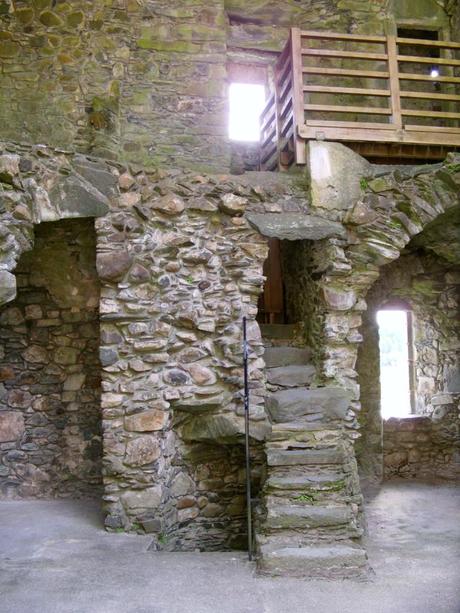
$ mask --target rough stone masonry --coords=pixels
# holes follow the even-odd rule
[[[57,404],[64,407],[65,426],[43,404],[49,392],[42,386],[34,387],[18,370],[2,371],[8,400],[1,410],[2,477],[11,495],[27,495],[42,481],[64,495],[52,480],[57,466],[46,459],[57,440],[53,432],[71,427],[76,442],[81,431],[85,443],[70,445],[70,463],[87,456],[92,483],[98,485],[97,439],[100,426],[103,440],[102,471],[107,528],[150,531],[157,549],[215,549],[241,546],[244,541],[243,407],[242,402],[241,315],[250,317],[251,428],[254,490],[261,496],[257,519],[262,566],[265,572],[337,576],[359,574],[366,566],[360,542],[362,503],[352,442],[357,436],[359,400],[354,369],[365,293],[379,274],[380,265],[398,257],[400,249],[432,220],[458,205],[459,160],[453,156],[443,165],[376,175],[381,172],[356,156],[355,171],[368,177],[366,190],[351,208],[328,209],[295,177],[253,173],[236,177],[177,171],[151,171],[40,147],[5,145],[0,159],[4,208],[2,216],[2,271],[6,282],[1,318],[4,328],[21,338],[23,319],[38,317],[33,325],[53,333],[52,325],[66,326],[60,353],[43,335],[41,348],[24,347],[25,357],[41,360],[53,350],[54,363],[43,362],[45,370],[64,384],[53,391]],[[77,270],[94,270],[87,279],[88,297],[80,283],[70,318],[80,326],[82,304],[93,309],[99,293],[101,414],[89,437],[85,425],[73,424],[66,411],[79,397],[83,372],[78,355],[86,354],[84,326],[74,342],[67,316],[44,295],[34,297],[33,310],[21,306],[22,286],[42,282],[33,267],[43,259],[37,254],[27,265],[26,253],[39,253],[49,225],[56,240],[81,220],[58,221],[76,216],[95,217],[96,245],[85,242],[85,262],[69,262],[69,273],[60,286],[53,278],[47,283],[57,302],[71,290]],[[305,220],[295,238],[306,245],[296,273],[304,275],[313,298],[296,306],[300,321],[288,346],[314,347],[319,351],[306,379],[296,360],[271,364],[266,382],[263,339],[255,317],[263,283],[262,266],[267,253],[264,222],[281,238],[290,232],[292,217]],[[299,366],[291,381],[276,379],[276,367]],[[328,145],[336,156],[342,153],[350,164],[350,152],[342,145]],[[21,382],[21,406],[16,406],[14,386]],[[96,379],[86,400],[95,406]],[[25,469],[15,471],[14,462],[23,462]],[[64,244],[56,258],[67,258]],[[23,275],[30,265],[32,272],[28,282]],[[100,368],[91,357],[92,368]]]
[[[406,248],[422,268],[427,252],[448,260],[444,228],[455,232],[460,176],[460,157],[451,153],[442,164],[419,167],[375,167],[340,144],[309,142],[306,170],[282,175],[253,172],[230,176],[231,147],[226,135],[226,91],[229,74],[258,73],[265,85],[292,26],[367,34],[395,33],[398,23],[433,28],[455,39],[460,19],[459,5],[454,0],[389,3],[385,0],[302,0],[295,2],[221,0],[211,3],[201,0],[0,0],[0,256],[0,489],[4,497],[97,495],[102,487],[106,528],[151,533],[153,549],[210,550],[245,546],[241,317],[249,317],[251,399],[250,416],[253,491],[258,500],[255,516],[260,569],[267,573],[335,577],[362,575],[365,569],[361,494],[354,441],[381,438],[382,422],[369,395],[360,396],[366,373],[357,367],[358,348],[366,337],[366,300],[369,289]],[[441,362],[452,370],[459,328],[432,316],[432,306],[453,309],[452,288],[458,288],[458,276],[451,275],[442,288],[423,277],[416,294],[433,334],[418,365],[422,377],[433,379],[423,393],[424,418],[410,426],[388,423],[386,448],[377,445],[371,462],[392,475],[442,470],[451,476],[456,466],[458,398],[437,370]],[[269,236],[282,240],[291,326],[262,332],[256,320]]]

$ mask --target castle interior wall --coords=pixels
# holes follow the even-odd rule
[[[95,266],[95,236],[93,220],[74,220],[42,224],[35,227],[35,247],[20,258],[16,271],[18,290],[16,299],[0,310],[1,378],[0,421],[0,486],[3,497],[59,497],[100,496],[102,487],[101,463],[102,453],[100,406],[99,323],[98,311],[99,287]]]
[[[356,445],[363,475],[379,479],[397,476],[432,476],[455,477],[458,469],[458,398],[458,300],[459,278],[455,263],[429,251],[419,250],[411,251],[409,247],[406,253],[383,269],[380,277],[367,296],[368,309],[364,315],[362,328],[363,342],[359,349],[357,367],[361,389],[362,411],[360,415],[362,438]],[[415,415],[405,418],[393,418],[383,421],[380,412],[379,336],[376,315],[378,309],[391,299],[399,299],[410,305],[413,315],[415,374],[416,384],[415,394],[416,398]]]

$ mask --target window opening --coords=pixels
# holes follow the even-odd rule
[[[258,84],[236,83],[231,83],[229,89],[229,138],[232,140],[256,142],[260,140],[260,116],[265,104],[265,86]]]
[[[379,331],[381,406],[381,414],[384,419],[392,417],[403,417],[411,415],[415,409],[415,381],[412,324],[412,315],[410,311],[387,308],[377,312],[377,320]]]

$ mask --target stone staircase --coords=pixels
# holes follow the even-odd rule
[[[266,348],[264,358],[266,363],[267,385],[271,393],[265,404],[272,421],[272,435],[266,444],[267,474],[263,492],[263,503],[257,531],[258,569],[264,574],[323,578],[354,577],[363,575],[367,566],[365,552],[358,542],[363,532],[357,522],[360,496],[353,479],[355,466],[351,446],[343,432],[343,422],[349,403],[347,392],[339,387],[310,388],[316,374],[309,348],[295,346],[293,326],[261,326]]]

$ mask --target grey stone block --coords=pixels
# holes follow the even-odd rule
[[[319,240],[333,236],[340,237],[345,237],[346,233],[345,228],[339,223],[315,216],[302,213],[248,213],[246,216],[250,224],[254,227],[264,236],[278,238],[282,240]]]
[[[267,380],[270,384],[283,386],[286,387],[296,387],[305,385],[311,382],[315,376],[316,370],[313,365],[305,365],[301,366],[295,365],[284,366],[268,369],[266,373],[267,375]]]
[[[346,544],[330,544],[326,545],[303,547],[289,547],[273,548],[269,545],[261,547],[261,555],[257,566],[261,572],[274,575],[283,575],[299,577],[331,578],[359,576],[364,574],[367,568],[367,558],[365,552],[362,548]]]
[[[327,418],[344,419],[350,400],[349,392],[344,389],[336,387],[326,387],[314,389],[301,388],[279,391],[272,394],[266,399],[266,407],[273,421],[278,422],[282,422],[293,421],[297,418],[311,414],[320,414]]]
[[[316,506],[305,503],[297,506],[293,504],[287,505],[277,505],[272,507],[268,506],[268,515],[265,524],[266,529],[304,529],[320,527],[335,526],[346,524],[351,520],[351,512],[349,506]]]
[[[281,347],[272,347],[266,348],[263,357],[267,368],[274,368],[293,365],[307,365],[311,358],[311,350],[308,348],[300,348],[279,346]]]
[[[269,466],[313,465],[340,464],[344,461],[344,455],[342,450],[334,448],[328,449],[301,449],[289,450],[273,448],[267,448],[267,462]]]

